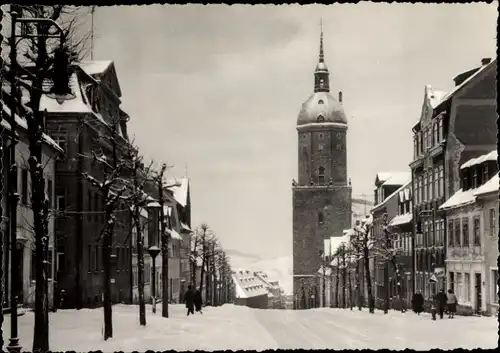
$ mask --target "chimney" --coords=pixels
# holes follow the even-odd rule
[[[342,102],[342,98],[343,96],[342,91],[339,91],[338,96],[338,100],[341,104]]]
[[[481,63],[483,66],[489,64],[491,62],[491,58],[483,58],[482,60],[481,58]]]

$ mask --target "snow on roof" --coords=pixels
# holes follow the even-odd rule
[[[323,274],[326,276],[330,276],[331,275],[331,271],[332,271],[330,267],[328,267],[321,265],[319,269],[318,270],[318,274],[324,275]]]
[[[472,80],[479,75],[485,70],[493,65],[496,65],[496,58],[489,63],[489,64],[481,66],[478,71],[473,74],[465,80],[459,85],[454,87],[454,89],[444,96],[438,104],[437,106],[438,106],[445,102],[455,95],[461,88],[465,86]]]
[[[483,163],[489,161],[497,161],[498,157],[498,152],[496,149],[486,154],[480,156],[476,158],[473,158],[464,163],[459,169],[463,169],[471,167],[482,164]]]
[[[76,73],[74,73],[70,76],[69,85],[72,92],[75,96],[73,99],[65,100],[60,104],[53,98],[51,98],[46,95],[42,95],[40,102],[40,110],[42,111],[46,109],[49,112],[60,112],[83,113],[92,113],[92,109],[90,107],[87,103],[82,94],[80,87],[80,83]]]
[[[469,204],[474,203],[476,199],[475,195],[474,197],[474,192],[478,189],[469,189],[465,191],[461,189],[454,194],[443,204],[438,208],[441,209],[450,209],[455,208]]]
[[[89,75],[101,74],[104,72],[110,67],[113,62],[114,61],[108,60],[102,60],[100,61],[88,61],[82,62],[78,65]]]
[[[385,186],[393,186],[402,185],[406,183],[407,181],[411,179],[411,172],[393,172],[386,180],[382,185]]]
[[[54,98],[49,97],[46,95],[42,95],[40,101],[40,111],[46,111],[49,113],[89,113],[102,123],[106,125],[106,123],[102,116],[98,113],[94,112],[86,96],[83,92],[81,83],[76,72],[70,76],[69,85],[74,96],[73,99],[64,100],[60,103]]]
[[[475,192],[474,191],[474,196],[479,196],[495,192],[499,192],[499,175],[495,174],[489,181],[477,188]]]
[[[390,178],[396,173],[400,173],[398,172],[391,171],[389,172],[381,172],[377,173],[376,178],[377,179],[382,183],[386,181]]]
[[[378,209],[384,205],[391,199],[395,196],[400,194],[398,193],[403,190],[411,184],[411,178],[405,182],[401,187],[396,190],[382,201],[382,202],[378,204],[373,207],[372,212]]]
[[[349,246],[350,242],[351,235],[347,234],[339,237],[330,237],[330,254],[333,255],[337,252],[342,245]]]
[[[49,136],[42,132],[42,138],[45,143],[59,152],[64,153],[65,151]],[[23,130],[27,131],[28,129],[27,121],[23,118],[22,118],[17,114],[15,114],[15,119],[17,126],[22,128]],[[10,123],[0,115],[1,124],[4,128],[10,131],[11,127]],[[3,112],[9,116],[11,116],[11,111],[7,104],[2,104]]]
[[[393,219],[389,222],[389,226],[395,226],[407,224],[412,221],[413,217],[412,213],[404,213],[406,214],[398,215],[392,218]]]
[[[177,233],[175,229],[166,229],[166,231],[169,235],[170,233],[171,238],[174,239],[179,240],[183,240],[181,236]]]
[[[258,296],[269,293],[267,289],[264,285],[264,282],[260,279],[256,275],[253,271],[246,269],[233,270],[232,277],[236,287],[240,286],[236,291],[236,298],[246,298]]]
[[[448,93],[448,92],[436,90],[432,89],[429,84],[428,86],[430,87],[429,96],[428,95],[430,105],[433,109],[437,107],[442,100]]]
[[[186,231],[188,232],[192,232],[192,230],[189,226],[182,222],[181,223],[181,228]]]
[[[183,207],[187,206],[187,201],[189,186],[189,179],[187,178],[183,178],[179,180],[169,181],[166,183],[170,184],[174,184],[177,182],[181,185],[168,187],[168,189],[172,191],[174,196],[174,199]]]

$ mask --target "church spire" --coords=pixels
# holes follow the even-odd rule
[[[319,62],[322,63],[324,62],[324,58],[323,43],[323,24],[322,19],[321,17],[320,26],[321,30],[320,37],[320,45],[319,58]]]
[[[319,57],[319,61],[316,67],[314,75],[315,79],[314,92],[329,92],[329,74],[328,69],[324,61],[323,35],[323,23],[321,18],[320,27],[320,40]]]

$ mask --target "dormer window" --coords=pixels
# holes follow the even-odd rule
[[[484,165],[483,170],[483,178],[482,183],[486,183],[489,179],[489,176],[488,165]]]
[[[474,189],[478,187],[478,177],[477,168],[475,168],[473,169],[472,184],[472,188],[474,188]]]
[[[319,115],[317,118],[317,122],[320,123],[325,121],[325,119],[323,115]]]
[[[325,168],[322,166],[321,165],[318,169],[318,182],[321,186],[322,185],[325,183]]]
[[[465,170],[462,177],[462,187],[463,191],[468,190],[469,188],[468,181],[467,170]]]
[[[318,102],[318,104],[324,104],[324,101],[320,99]]]

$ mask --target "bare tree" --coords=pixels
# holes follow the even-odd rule
[[[368,301],[369,312],[373,314],[374,312],[374,302],[373,293],[370,270],[369,263],[369,255],[371,250],[373,246],[373,240],[371,235],[373,232],[373,219],[371,215],[366,218],[367,219],[362,220],[361,225],[355,227],[356,235],[356,239],[354,240],[356,243],[356,247],[362,251],[362,256],[364,268],[366,283],[367,283]]]
[[[120,129],[119,125],[123,118],[119,116],[113,116],[108,124],[102,121],[96,122],[99,127],[99,131],[97,140],[102,140],[100,146],[111,146],[110,151],[101,147],[99,150],[92,150],[89,155],[81,156],[91,159],[93,163],[97,164],[102,174],[102,179],[96,177],[86,172],[82,175],[92,186],[96,188],[103,198],[105,207],[105,223],[97,241],[102,240],[102,261],[104,269],[104,340],[113,337],[112,318],[111,281],[111,259],[117,256],[112,254],[113,240],[113,235],[115,230],[116,220],[115,212],[121,203],[130,184],[127,176],[130,167],[130,163],[126,152],[130,149],[130,143],[119,133]]]
[[[130,166],[132,181],[128,183],[128,190],[127,195],[123,197],[131,212],[133,224],[132,226],[135,231],[136,238],[137,256],[138,278],[139,310],[139,319],[141,327],[146,325],[146,311],[144,293],[144,232],[147,222],[141,222],[141,210],[145,208],[151,200],[144,190],[145,184],[149,181],[152,168],[152,162],[145,169],[142,162],[143,158],[139,154],[138,147],[133,147],[130,143],[127,155]]]
[[[388,223],[387,214],[384,214],[384,219],[382,237],[374,239],[374,245],[372,251],[380,263],[384,265],[384,281],[385,295],[386,299],[384,304],[384,313],[388,313],[388,306],[389,302],[388,298],[389,294],[389,283],[388,268],[390,265],[393,269],[395,274],[397,296],[400,300],[402,297],[402,269],[397,258],[404,254],[403,250],[400,248],[396,248],[393,246],[393,242],[397,236],[392,230]],[[401,305],[401,312],[405,312],[405,308],[402,302]]]
[[[195,231],[195,237],[198,237],[199,241],[199,252],[202,262],[201,266],[200,287],[200,292],[203,288],[204,282],[205,280],[205,303],[208,299],[208,295],[209,285],[206,280],[205,276],[207,272],[206,270],[209,260],[209,252],[210,240],[215,236],[207,224],[203,223]]]
[[[63,22],[63,17],[67,15],[71,18],[67,11],[67,7],[63,5],[46,6],[42,5],[11,5],[12,12],[24,18],[33,18],[49,20],[57,22],[64,28],[59,44],[49,37],[54,34],[52,26],[48,26],[46,22],[39,21],[23,24],[23,33],[31,36],[27,37],[27,43],[21,51],[22,59],[18,57],[17,47],[18,43],[10,32],[10,60],[7,65],[6,76],[13,82],[29,92],[29,102],[26,107],[27,112],[26,119],[28,124],[29,146],[30,155],[29,160],[32,185],[32,209],[34,216],[36,259],[35,319],[34,326],[33,351],[49,351],[47,275],[48,231],[48,202],[45,190],[45,180],[43,176],[42,156],[43,134],[45,128],[44,115],[40,110],[40,101],[43,94],[56,93],[67,90],[70,74],[69,70],[71,62],[78,58],[78,53],[85,44],[85,40],[75,41],[72,37],[75,21]],[[21,94],[13,83],[11,93],[17,102],[22,105]],[[47,83],[54,83],[50,91],[46,91]],[[67,70],[55,71],[62,68]]]

